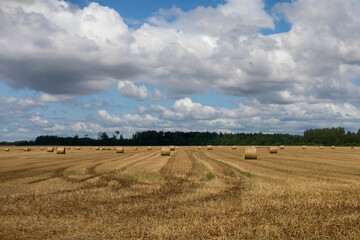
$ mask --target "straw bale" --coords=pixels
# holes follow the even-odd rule
[[[161,156],[170,156],[170,148],[168,147],[162,147],[161,150]]]
[[[246,146],[245,148],[244,155],[244,159],[257,159],[257,150],[255,146]]]
[[[124,153],[124,147],[116,147],[116,152],[119,153]]]
[[[277,152],[277,147],[273,146],[272,146],[268,148],[269,153],[272,154],[276,154]]]
[[[66,152],[66,151],[65,147],[58,147],[56,151],[57,154],[65,154]]]

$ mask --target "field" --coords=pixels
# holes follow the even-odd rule
[[[279,150],[277,154],[269,154],[266,147],[258,147],[258,160],[243,160],[243,146],[233,150],[229,146],[215,147],[210,151],[204,147],[200,150],[195,147],[181,147],[169,156],[160,156],[160,151],[154,147],[150,150],[143,146],[136,150],[132,147],[125,147],[125,153],[118,154],[113,149],[98,151],[84,147],[77,151],[74,146],[64,155],[42,151],[37,147],[32,147],[32,151],[24,152],[22,147],[10,147],[10,152],[0,151],[0,239],[360,239],[360,149],[347,147],[328,148],[308,147],[304,149],[294,146]]]

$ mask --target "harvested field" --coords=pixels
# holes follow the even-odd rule
[[[222,148],[214,147],[212,151],[195,147],[183,147],[167,156],[161,156],[160,150],[148,151],[145,146],[136,150],[132,147],[125,147],[124,153],[117,155],[116,150],[100,151],[83,147],[78,151],[74,146],[63,155],[41,151],[41,147],[31,147],[31,151],[24,151],[24,147],[8,147],[10,152],[0,151],[0,239],[218,239],[360,239],[360,148],[341,147],[321,149],[317,146],[305,148],[287,146],[276,154],[270,154],[266,146],[257,148],[257,160],[243,160],[244,147],[240,146],[233,150],[229,145]]]

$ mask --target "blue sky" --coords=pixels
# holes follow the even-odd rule
[[[360,117],[360,87],[358,83],[360,76],[360,38],[357,32],[360,21],[356,16],[360,6],[359,1],[291,0],[276,1],[272,0],[204,0],[190,1],[140,0],[126,1],[104,0],[95,1],[81,0],[66,1],[50,0],[38,0],[25,4],[21,2],[6,0],[0,2],[0,49],[0,125],[0,142],[34,138],[39,135],[82,136],[86,134],[93,137],[104,130],[110,134],[119,129],[127,138],[137,131],[150,130],[177,131],[266,132],[301,133],[308,128],[333,127],[342,126],[351,131],[357,131]]]

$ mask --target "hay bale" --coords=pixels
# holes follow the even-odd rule
[[[180,148],[179,147],[175,147],[175,150],[179,150]]]
[[[276,154],[277,152],[277,147],[272,146],[268,148],[269,153],[272,154]]]
[[[89,149],[92,149],[92,147],[89,147]]]
[[[153,147],[149,146],[148,145],[147,150],[152,150],[152,148]]]
[[[244,159],[257,159],[257,150],[255,146],[248,146],[246,147],[245,148],[244,155]]]
[[[235,150],[238,148],[236,146],[232,146],[232,149]]]
[[[302,146],[302,149],[306,149],[306,146]]]
[[[170,147],[170,151],[175,151],[175,146],[171,145]]]
[[[280,145],[280,149],[284,149],[286,147],[284,145]]]
[[[219,146],[219,149],[222,149],[222,146]]]
[[[168,147],[162,147],[161,150],[161,156],[170,156],[170,148]]]
[[[100,150],[100,148],[99,147],[95,147],[95,150]]]
[[[59,154],[65,154],[66,152],[66,151],[65,147],[59,147],[58,149],[57,147],[56,153]]]
[[[207,148],[207,150],[213,150],[213,146],[212,145],[208,145]]]
[[[138,150],[138,147],[134,147],[134,150]]]
[[[335,146],[331,146],[331,149],[335,149]]]
[[[79,150],[80,150],[80,147],[77,147],[74,149]]]
[[[119,153],[124,153],[124,147],[116,147],[116,152]]]
[[[31,148],[27,147],[23,149],[25,150],[23,151],[31,151]]]
[[[323,146],[319,146],[319,149],[324,149],[324,147]]]
[[[4,148],[5,153],[6,152],[9,152],[10,151],[9,148]]]
[[[199,146],[196,148],[199,150],[203,149]]]
[[[70,150],[70,147],[65,148],[68,150]]]
[[[41,146],[40,150],[44,150],[43,146],[42,148]]]
[[[54,147],[48,147],[47,150],[47,152],[54,152]]]

